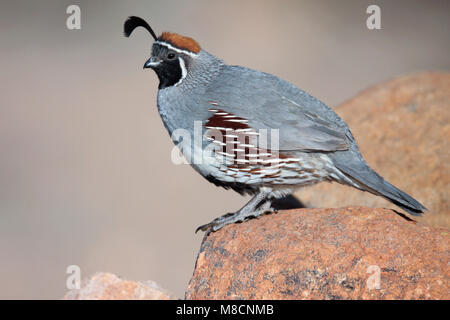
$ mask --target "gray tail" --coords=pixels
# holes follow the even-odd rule
[[[404,192],[394,186],[385,180],[367,165],[365,164],[358,166],[358,170],[346,165],[335,163],[336,167],[352,180],[362,187],[361,189],[383,197],[410,214],[416,216],[421,216],[427,209],[419,202]]]

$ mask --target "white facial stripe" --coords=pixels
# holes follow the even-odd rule
[[[167,42],[155,41],[154,43],[164,46],[170,49],[179,53],[183,53],[188,55],[192,57],[196,57],[199,55],[192,52],[185,50],[180,49],[175,47],[168,43]]]
[[[178,58],[180,62],[180,66],[182,70],[182,79],[184,79],[185,78],[187,74],[187,70],[185,64],[184,59],[180,57],[178,57]]]
[[[187,70],[183,58],[179,57],[178,57],[180,65],[181,71],[182,71],[182,75],[180,79],[175,85],[176,86],[178,85],[183,81],[187,74]]]

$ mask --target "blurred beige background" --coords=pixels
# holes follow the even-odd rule
[[[450,70],[450,1],[99,1],[1,1],[0,8],[0,149],[0,298],[61,298],[66,291],[66,266],[73,264],[80,265],[83,279],[98,271],[112,272],[128,279],[141,280],[152,279],[181,297],[192,273],[202,234],[194,234],[195,228],[219,215],[239,208],[246,200],[237,194],[214,187],[188,166],[174,166],[170,159],[172,144],[160,120],[156,106],[157,78],[153,72],[141,69],[150,52],[151,37],[140,29],[129,39],[122,36],[122,25],[128,15],[139,15],[148,20],[158,34],[166,29],[194,37],[205,49],[232,64],[243,65],[278,75],[309,92],[331,106],[335,106],[369,86],[397,75],[424,70]],[[382,30],[371,31],[366,28],[366,8],[370,3],[381,6]],[[81,8],[82,30],[67,30],[66,25],[66,7],[77,3]]]

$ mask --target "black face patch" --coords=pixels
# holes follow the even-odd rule
[[[179,57],[183,55],[166,47],[158,44],[154,44],[152,48],[152,56],[159,58],[162,62],[158,65],[151,68],[156,72],[160,82],[159,89],[161,89],[172,86],[179,82],[181,80],[183,73],[180,63]],[[185,57],[181,57],[182,60]]]

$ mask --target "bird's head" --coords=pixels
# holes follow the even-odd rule
[[[179,85],[187,75],[190,65],[194,63],[200,53],[201,49],[198,43],[191,38],[182,36],[176,33],[164,32],[158,37],[146,21],[141,18],[135,16],[131,16],[124,22],[124,34],[128,38],[136,27],[144,27],[151,34],[155,41],[152,46],[151,55],[149,59],[145,62],[144,67],[153,69],[156,73],[160,81],[159,89]]]

